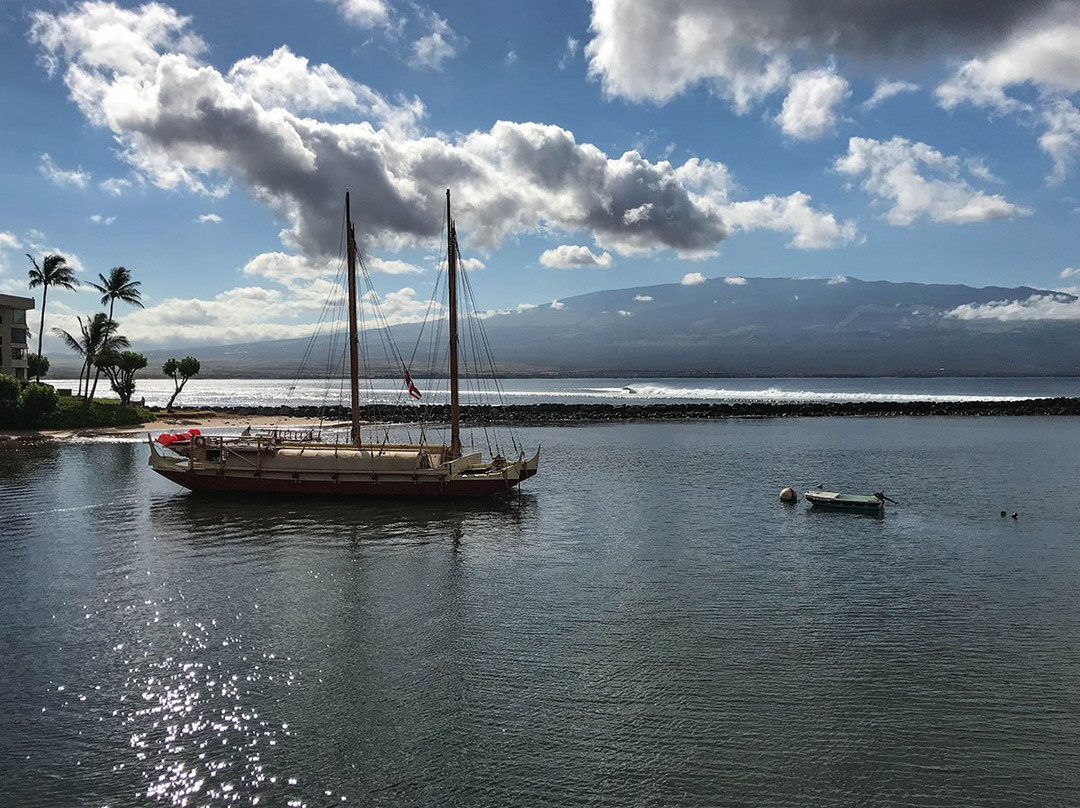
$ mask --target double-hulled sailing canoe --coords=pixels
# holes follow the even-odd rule
[[[464,452],[461,441],[457,287],[458,251],[454,222],[450,214],[450,194],[447,190],[447,265],[450,409],[450,435],[448,443],[390,443],[385,441],[365,443],[361,440],[359,381],[359,340],[356,281],[357,248],[347,193],[346,200],[347,269],[348,277],[351,420],[351,441],[345,442],[293,440],[277,435],[254,435],[230,437],[194,435],[181,452],[173,452],[150,441],[149,465],[155,472],[193,491],[336,495],[356,498],[401,496],[435,498],[490,496],[512,492],[522,481],[538,473],[539,450],[529,459],[521,451],[514,460],[498,454],[486,460],[480,452]],[[416,390],[405,370],[411,394]]]

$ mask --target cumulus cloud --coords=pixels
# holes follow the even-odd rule
[[[480,249],[495,249],[506,237],[543,228],[572,233],[588,232],[599,247],[617,254],[649,254],[664,248],[689,257],[710,253],[729,233],[731,177],[723,164],[693,158],[680,165],[649,161],[633,150],[613,159],[559,126],[499,121],[490,129],[453,138],[403,134],[422,117],[418,100],[393,103],[334,71],[280,49],[264,59],[251,56],[224,73],[199,61],[203,41],[189,30],[189,19],[160,4],[130,10],[99,2],[87,2],[61,13],[34,12],[31,35],[51,70],[62,71],[71,97],[92,124],[108,128],[137,175],[162,188],[221,194],[239,183],[285,222],[282,243],[308,256],[337,250],[343,178],[366,192],[353,198],[354,221],[364,246],[401,247],[427,243],[439,233],[443,200],[435,188],[452,186],[459,200],[459,221],[469,228],[469,243]],[[806,198],[793,195],[785,205],[770,197],[764,206],[786,221],[774,222],[735,212],[739,227],[792,228],[789,208],[799,207]],[[819,243],[820,231],[837,228],[830,215],[808,210],[806,219],[816,232],[792,239],[795,245]],[[326,122],[299,114],[336,107],[371,117],[358,122]]]
[[[99,184],[100,190],[115,196],[121,196],[125,191],[133,186],[133,181],[120,178],[110,178],[103,181]]]
[[[391,19],[390,8],[384,0],[326,0],[338,8],[344,19],[358,27],[367,28],[388,24]]]
[[[827,281],[827,285],[837,285],[846,284],[848,280],[847,276],[841,275],[837,275]]]
[[[965,321],[988,320],[1003,322],[1009,322],[1039,320],[1080,320],[1080,299],[1066,294],[1054,294],[1050,295],[1034,295],[1025,300],[997,301],[984,304],[965,304],[950,311],[944,316]]]
[[[58,167],[48,153],[43,153],[40,157],[39,170],[49,181],[58,186],[70,186],[85,190],[91,178],[91,174],[84,171],[80,168],[73,170],[65,170]]]
[[[1075,56],[1080,50],[1080,8],[1074,3],[1057,3],[1044,13],[1030,17],[1026,23],[1010,33],[1005,40],[979,57],[971,59],[960,65],[952,76],[938,87],[936,93],[941,105],[948,110],[965,103],[992,108],[1000,112],[1014,111],[1028,107],[1028,102],[1009,95],[1008,91],[1028,83],[1043,93],[1072,93],[1080,90],[1080,60]]]
[[[211,214],[203,214],[196,217],[196,222],[204,224],[210,223],[211,224],[220,224],[223,220],[219,214],[209,213]]]
[[[594,254],[589,248],[582,246],[562,245],[554,249],[546,250],[540,257],[541,264],[549,268],[566,269],[588,268],[601,269],[608,269],[615,263],[610,253],[605,252],[599,255]]]
[[[1063,279],[1068,279],[1080,277],[1080,268],[1066,268],[1061,271],[1060,276]]]
[[[621,317],[629,317],[633,316],[633,312],[626,310],[618,310],[618,315]]]
[[[739,286],[746,285],[748,282],[745,277],[737,276],[730,276],[723,279],[724,283],[728,285]]]
[[[927,52],[962,54],[976,47],[989,48],[1004,40],[1033,14],[1056,7],[1058,0],[953,0],[947,3],[911,3],[906,0],[881,0],[853,3],[846,0],[817,0],[809,10],[803,0],[649,0],[592,0],[591,40],[586,47],[591,73],[609,94],[640,101],[663,102],[697,85],[704,85],[743,111],[754,101],[783,88],[796,63],[820,64],[832,55],[851,63],[878,63],[882,57],[908,58]]]
[[[703,274],[696,272],[685,274],[681,281],[681,285],[691,286],[705,283],[707,280]]]
[[[99,214],[90,215],[90,221],[96,224],[102,224],[107,226],[113,224],[116,220],[116,216],[103,216]]]
[[[726,209],[726,217],[733,228],[743,230],[764,229],[791,234],[787,247],[811,250],[831,248],[854,241],[858,235],[856,225],[851,221],[839,221],[831,214],[825,214],[813,209],[810,204],[811,198],[805,193],[797,192],[787,197],[768,196],[761,200],[733,203]]]
[[[789,92],[776,119],[783,132],[790,137],[801,140],[809,140],[819,138],[831,132],[835,127],[838,108],[851,94],[847,81],[829,68],[799,73],[791,78]]]
[[[862,105],[865,109],[874,109],[886,101],[900,94],[908,92],[916,92],[920,90],[920,85],[911,82],[895,80],[881,80],[877,84],[873,93]]]
[[[0,231],[0,250],[13,249],[21,249],[21,243],[15,235],[9,232],[4,231]]]
[[[394,275],[403,274],[419,274],[424,271],[422,268],[401,260],[393,259],[382,259],[373,256],[366,259],[366,264],[370,270],[377,272]]]
[[[834,168],[841,173],[853,176],[864,176],[861,186],[867,193],[891,205],[885,216],[888,223],[899,226],[909,225],[924,216],[939,223],[963,224],[1012,217],[1030,215],[1030,210],[1011,203],[1000,195],[990,195],[971,186],[964,177],[962,163],[957,157],[944,155],[924,143],[914,143],[898,136],[888,141],[859,138],[850,138],[848,153],[835,161]]]

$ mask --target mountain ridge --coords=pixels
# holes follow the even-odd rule
[[[1013,288],[844,279],[714,278],[693,285],[667,284],[592,292],[516,312],[498,313],[484,319],[484,329],[500,372],[507,376],[687,376],[1080,375],[1080,320],[1028,320],[960,319],[957,309],[1041,298],[1062,305],[1077,304],[1076,296],[1026,286]],[[326,356],[331,336],[313,342],[310,338],[144,351],[152,368],[171,356],[193,355],[201,359],[203,377],[293,377],[305,352]],[[392,328],[398,346],[415,345],[419,326],[409,323]],[[370,372],[393,375],[398,372],[384,363]],[[54,357],[52,376],[65,366],[62,357]],[[300,375],[325,375],[322,370]]]

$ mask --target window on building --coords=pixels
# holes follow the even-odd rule
[[[13,369],[14,373],[14,377],[19,380],[26,381],[26,369],[21,367]]]

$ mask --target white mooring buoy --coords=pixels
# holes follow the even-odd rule
[[[780,501],[786,503],[794,503],[798,501],[798,496],[795,490],[790,487],[785,487],[780,493]]]

